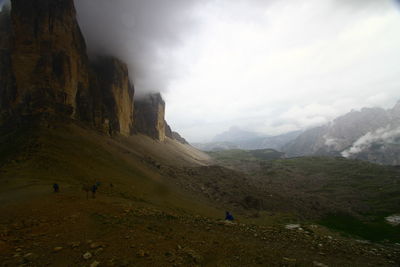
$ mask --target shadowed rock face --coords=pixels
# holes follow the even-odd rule
[[[108,57],[99,58],[90,64],[87,54],[85,42],[76,19],[76,15],[73,0],[12,0],[12,9],[1,13],[0,20],[0,63],[2,67],[0,71],[0,99],[1,109],[3,113],[22,115],[30,115],[46,113],[55,114],[84,121],[111,134],[118,132],[124,135],[130,135],[133,128],[133,86],[130,84],[128,70],[125,64],[116,59]]]
[[[177,140],[179,142],[183,144],[189,144],[178,132],[174,132],[173,130],[172,135],[172,139]]]
[[[12,40],[10,49],[11,53],[12,69],[16,83],[16,106],[22,109],[22,113],[51,112],[60,112],[72,117],[76,114],[76,97],[78,90],[85,90],[82,88],[89,88],[89,74],[88,61],[85,42],[75,18],[75,8],[72,0],[12,0],[11,21]]]
[[[160,141],[164,141],[166,136],[166,123],[164,118],[165,112],[165,103],[160,94],[156,93],[157,94],[151,94],[142,99],[135,101],[135,128],[137,132],[147,135],[155,139]],[[167,131],[170,132],[172,137],[172,132],[168,125]]]
[[[11,32],[11,19],[8,8],[0,12],[0,109],[1,113],[10,111],[11,106],[14,102],[16,97],[15,84],[15,79],[11,70],[11,56],[10,52]]]
[[[189,144],[180,134],[174,131],[173,132],[171,128],[166,121],[165,122],[165,133],[166,137],[168,137],[177,141],[183,144]]]
[[[117,59],[109,57],[103,57],[97,59],[92,65],[94,75],[91,76],[92,87],[94,84],[93,95],[88,100],[99,98],[96,94],[96,89],[97,87],[97,92],[100,96],[100,105],[95,102],[95,107],[94,121],[96,121],[98,125],[103,125],[110,132],[119,132],[124,135],[129,135],[132,133],[134,122],[134,90],[129,80],[129,76],[127,66]]]
[[[11,11],[6,9],[0,13],[0,124],[26,116],[45,115],[40,117],[46,118],[50,115],[57,119],[62,118],[77,119],[86,123],[109,134],[119,133],[128,136],[137,131],[163,142],[167,136],[183,143],[184,139],[172,131],[165,121],[165,103],[162,99],[160,94],[153,94],[142,100],[137,101],[138,108],[135,114],[134,97],[134,88],[130,81],[127,65],[116,58],[103,56],[89,61],[86,49],[86,44],[76,19],[76,13],[73,0],[11,0],[12,7]]]

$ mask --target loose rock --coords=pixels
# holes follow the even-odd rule
[[[99,242],[94,242],[90,244],[90,247],[93,249],[97,248],[104,247],[104,244]]]
[[[73,248],[76,248],[80,246],[80,242],[73,242],[71,244],[70,242],[70,246]]]
[[[314,266],[321,267],[328,267],[328,265],[315,261],[313,263]]]
[[[83,259],[87,260],[91,258],[92,258],[92,254],[90,252],[86,252],[83,256]]]
[[[62,248],[64,247],[56,247],[52,250],[55,252],[58,252],[64,249]]]
[[[95,267],[99,266],[100,262],[96,261],[92,262],[94,263],[91,263],[90,267]]]

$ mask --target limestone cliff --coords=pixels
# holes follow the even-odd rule
[[[15,106],[21,109],[21,113],[54,112],[59,112],[72,117],[76,114],[76,96],[78,91],[89,87],[88,59],[86,53],[86,45],[75,17],[75,8],[72,0],[12,0],[11,21],[12,40],[10,49],[12,65],[12,70],[16,83],[16,93]]]
[[[165,133],[166,137],[173,139],[183,144],[189,144],[180,134],[174,131],[173,132],[171,128],[166,121],[165,122]]]
[[[78,26],[73,0],[12,0],[12,6],[11,13],[6,10],[0,16],[0,79],[0,109],[3,114],[23,116],[27,115],[49,113],[84,121],[109,133],[119,132],[124,135],[130,135],[133,127],[133,87],[129,80],[128,70],[125,64],[114,58],[106,57],[90,62],[87,54],[85,41]]]
[[[151,94],[141,99],[135,101],[135,128],[137,132],[147,135],[155,139],[160,141],[164,141],[166,136],[166,125],[164,117],[165,113],[165,103],[160,94],[156,93],[157,94]]]
[[[166,137],[183,142],[182,138],[171,130],[165,121],[165,103],[159,94],[154,94],[142,100],[137,100],[137,109],[135,113],[134,88],[130,81],[128,69],[125,63],[111,56],[98,56],[94,59],[89,59],[86,49],[86,44],[76,18],[76,13],[73,0],[11,0],[11,10],[5,8],[0,14],[0,123],[28,116],[37,115],[41,118],[64,118],[82,121],[86,124],[110,134],[120,133],[127,136],[137,132],[145,134],[157,140],[164,141]]]
[[[172,134],[172,139],[173,139],[183,144],[189,144],[186,140],[186,139],[181,136],[178,132],[173,131]]]
[[[129,135],[132,133],[134,122],[134,90],[129,79],[128,69],[126,65],[117,59],[110,57],[100,57],[92,65],[93,73],[91,76],[92,92],[92,96],[88,99],[93,101],[94,107],[91,109],[95,111],[93,117],[96,125],[103,125],[110,133],[115,132],[119,132],[124,135]]]
[[[10,51],[11,43],[11,21],[10,12],[8,7],[4,7],[0,14],[0,113],[8,113],[12,104],[15,100],[16,96],[15,85],[15,80],[13,74],[11,70],[11,56]]]

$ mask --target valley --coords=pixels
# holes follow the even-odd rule
[[[386,214],[398,209],[398,185],[394,183],[398,170],[363,162],[330,158],[264,159],[266,153],[233,153],[233,159],[227,160],[227,151],[223,156],[223,161],[215,155],[209,156],[171,139],[161,143],[145,136],[124,137],[120,136],[111,137],[72,122],[53,123],[51,128],[30,125],[30,136],[26,138],[26,129],[14,132],[11,137],[2,134],[2,142],[19,149],[14,151],[2,145],[1,188],[0,197],[2,205],[0,256],[3,266],[42,266],[46,265],[67,266],[73,265],[128,266],[351,266],[355,263],[366,266],[392,266],[398,261],[400,253],[398,227],[373,223],[386,215],[373,213],[376,208]],[[81,186],[101,182],[95,198],[87,197]],[[361,234],[350,231],[349,226],[354,220],[366,230]],[[235,217],[234,224],[223,221],[225,209],[231,211]],[[60,186],[60,193],[52,193],[52,185],[56,181]],[[300,228],[286,229],[285,225],[297,223]],[[370,235],[372,229],[378,229],[379,236]],[[377,186],[383,187],[381,193],[371,189]],[[344,216],[329,216],[343,212]],[[345,174],[347,179],[339,178]]]
[[[159,16],[153,10],[164,6],[159,3],[146,6],[145,12],[135,10],[149,1],[107,1],[101,3],[122,6],[101,13],[101,24],[91,21],[94,10],[103,7],[99,3],[68,0],[13,0],[0,3],[0,266],[8,267],[77,266],[220,266],[400,266],[400,170],[398,166],[398,140],[399,102],[393,109],[370,108],[355,111],[334,120],[331,124],[302,131],[279,120],[280,107],[270,114],[276,114],[273,125],[294,131],[278,136],[261,135],[234,127],[216,137],[213,143],[203,145],[207,152],[198,150],[168,124],[163,94],[174,75],[164,60],[166,48],[147,41],[160,34],[162,44],[182,42],[169,37],[175,33],[175,28],[165,31],[146,23],[149,14],[161,25],[168,17]],[[124,24],[115,31],[122,31],[126,42],[122,42],[117,34],[105,35],[108,41],[116,41],[117,48],[107,49],[93,40],[94,35],[108,31],[107,27],[121,18]],[[210,129],[200,123],[211,118],[203,116],[201,120],[193,120],[191,116],[201,112],[188,102],[187,118],[195,136],[207,135]],[[230,102],[224,98],[223,106],[215,107],[222,115]],[[116,10],[121,13],[104,23],[108,13]],[[126,14],[123,7],[133,3],[137,5]],[[165,12],[171,12],[174,1],[168,2]],[[157,72],[163,68],[168,79]],[[132,20],[133,14],[138,15],[139,22]],[[134,32],[124,31],[130,27],[135,28]],[[234,97],[241,98],[244,93],[240,92]],[[135,30],[144,26],[145,32]]]

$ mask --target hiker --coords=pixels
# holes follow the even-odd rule
[[[97,190],[97,186],[95,185],[94,184],[91,188],[92,196],[92,198],[95,198],[95,195]]]
[[[225,220],[228,221],[233,221],[234,219],[233,215],[231,214],[227,211],[226,210]]]
[[[86,199],[88,199],[89,191],[91,191],[91,190],[90,186],[86,185],[85,184],[82,188],[82,190],[86,192]]]
[[[54,193],[58,193],[59,191],[59,185],[56,183],[53,184]]]

